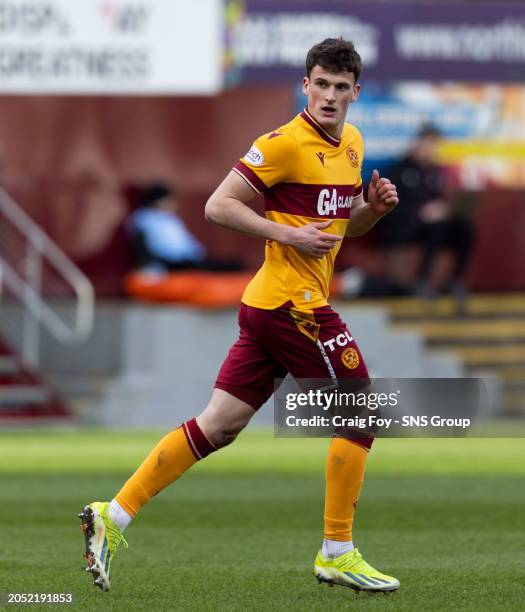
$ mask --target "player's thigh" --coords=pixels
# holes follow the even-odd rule
[[[361,351],[347,326],[337,313],[328,306],[316,309],[311,313],[290,313],[293,324],[284,317],[281,321],[282,336],[280,342],[276,343],[273,350],[304,391],[314,388],[336,387],[345,392],[365,391],[370,389],[369,373]],[[368,449],[372,446],[374,431],[360,431],[350,428],[339,428],[334,431],[334,435],[347,439]],[[352,412],[346,416],[355,416]]]
[[[272,352],[276,357],[296,379],[348,379],[363,380],[363,386],[368,385],[369,375],[363,356],[349,329],[337,313],[328,306],[314,309],[313,313],[302,313],[290,310],[289,314],[281,311],[275,328],[280,331],[272,345]]]
[[[199,425],[211,443],[217,446],[223,446],[233,441],[238,433],[246,426],[251,418],[259,408],[273,393],[275,379],[284,377],[285,373],[275,357],[257,340],[241,329],[240,338],[231,348],[219,372],[211,398],[203,413],[197,419]]]
[[[215,388],[224,391],[248,405],[255,411],[272,395],[274,388],[274,381],[286,375],[286,370],[266,345],[263,338],[258,337],[253,331],[249,316],[247,316],[248,307],[241,305],[239,318],[240,334],[238,339],[231,348],[220,370],[215,383]]]

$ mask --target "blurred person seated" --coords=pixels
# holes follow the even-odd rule
[[[205,247],[193,236],[177,213],[178,201],[174,190],[163,183],[152,183],[143,190],[139,198],[139,206],[130,216],[127,222],[127,229],[130,237],[136,269],[123,278],[124,292],[136,299],[148,302],[179,303],[207,308],[235,307],[252,276],[252,272],[242,272],[242,265],[236,262],[211,258],[207,254]]]
[[[440,130],[431,125],[424,125],[411,146],[408,154],[386,173],[397,188],[400,204],[394,211],[383,219],[380,227],[384,244],[387,248],[388,282],[409,292],[430,298],[442,293],[450,293],[462,302],[466,297],[466,290],[462,282],[462,277],[471,253],[473,242],[473,229],[470,219],[457,213],[447,195],[444,172],[436,163],[437,151],[441,138]],[[446,250],[450,256],[445,266],[438,258]]]
[[[138,209],[131,214],[127,222],[136,268],[141,270],[159,274],[181,270],[202,270],[222,272],[238,271],[243,268],[240,263],[209,257],[204,246],[193,236],[177,213],[179,206],[176,192],[166,184],[158,182],[149,184],[140,195]]]

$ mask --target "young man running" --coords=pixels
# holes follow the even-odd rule
[[[369,379],[363,357],[345,324],[326,302],[335,258],[344,237],[364,234],[399,202],[394,184],[374,171],[365,202],[362,187],[363,140],[357,129],[344,121],[350,104],[359,98],[361,61],[352,43],[341,39],[327,39],[308,51],[303,89],[308,101],[305,110],[285,125],[257,139],[249,151],[225,178],[206,204],[206,219],[222,226],[266,239],[265,262],[246,289],[239,312],[240,335],[222,365],[210,401],[201,414],[164,436],[111,502],[95,502],[86,506],[80,514],[86,542],[87,569],[95,578],[95,584],[107,591],[110,586],[110,564],[126,527],[148,501],[208,454],[232,442],[262,404],[273,394],[274,380],[289,373],[296,378]],[[314,573],[320,581],[347,586],[357,590],[386,591],[398,589],[399,580],[381,573],[365,562],[353,544],[352,522],[372,441],[341,434],[331,440],[327,461],[323,544],[314,562]],[[265,218],[256,213],[246,204],[262,191],[265,197]]]

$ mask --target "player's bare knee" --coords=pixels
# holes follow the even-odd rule
[[[217,448],[221,448],[230,444],[235,440],[237,436],[249,422],[249,418],[242,417],[238,416],[233,418],[229,415],[219,415],[204,411],[197,419],[199,426],[210,443]]]
[[[244,428],[245,424],[239,422],[228,425],[222,425],[215,423],[208,423],[204,422],[201,426],[201,429],[208,440],[216,448],[222,448],[232,443],[240,432]]]
[[[233,442],[237,436],[244,428],[248,423],[255,412],[249,405],[221,390],[215,389],[213,393],[210,401],[202,413],[197,418],[197,422],[204,434],[213,445],[217,448],[221,448]]]
[[[217,434],[213,443],[216,448],[222,448],[232,443],[236,438],[239,432],[237,431],[230,431],[226,430],[221,432]]]

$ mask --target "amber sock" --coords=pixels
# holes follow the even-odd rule
[[[124,485],[115,498],[122,509],[132,517],[155,495],[177,479],[199,460],[205,457],[216,449],[207,439],[199,427],[195,418],[186,422],[180,427],[163,437],[136,471]]]
[[[324,521],[324,539],[333,541],[352,542],[352,527],[355,510],[363,482],[368,450],[359,444],[343,438],[333,438],[330,445],[326,465],[326,487]]]

